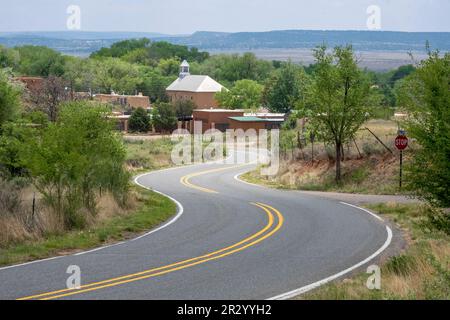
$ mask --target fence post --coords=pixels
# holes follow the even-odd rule
[[[35,215],[36,199],[36,194],[34,191],[33,195],[32,208],[32,220],[34,224],[35,219]]]

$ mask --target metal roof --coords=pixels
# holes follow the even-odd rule
[[[236,109],[226,109],[220,108],[222,109],[216,108],[212,108],[208,109],[196,109],[193,111],[202,112],[219,113],[244,113],[244,110]]]
[[[229,117],[229,119],[234,120],[240,122],[266,122],[266,119],[264,119],[256,117],[248,117],[243,116],[245,117]]]
[[[196,92],[221,92],[224,87],[220,84],[208,76],[194,75],[189,75],[182,78],[178,78],[165,90],[170,91],[175,91]]]

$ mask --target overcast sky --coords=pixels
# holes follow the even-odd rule
[[[381,30],[410,31],[443,31],[450,32],[450,0],[183,0],[0,0],[0,31],[55,31],[66,30],[67,10],[68,5],[78,5],[81,9],[81,31],[129,31],[156,32],[170,34],[186,34],[198,31],[260,31],[290,29],[310,29],[345,30],[349,29],[366,30],[367,8],[371,5],[378,5],[381,9]]]

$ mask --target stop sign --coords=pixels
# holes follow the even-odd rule
[[[400,150],[405,150],[408,146],[409,141],[407,137],[403,135],[399,135],[395,140],[395,146]]]

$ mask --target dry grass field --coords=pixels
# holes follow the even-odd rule
[[[344,159],[342,163],[343,181],[341,185],[335,184],[335,152],[333,147],[319,143],[315,143],[313,156],[311,143],[302,149],[291,150],[283,154],[279,174],[273,177],[261,177],[258,171],[246,174],[243,178],[256,183],[262,183],[273,187],[315,191],[331,191],[370,194],[401,194],[398,184],[399,170],[399,154],[394,145],[394,141],[398,130],[398,125],[395,121],[385,120],[372,120],[365,124],[353,141],[344,146]],[[413,141],[405,154],[405,163],[416,147]],[[378,141],[376,137],[382,142]]]

